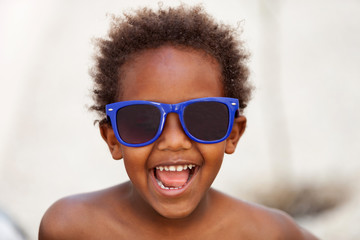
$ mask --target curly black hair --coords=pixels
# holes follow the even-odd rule
[[[107,38],[101,38],[96,40],[97,52],[95,56],[95,66],[91,69],[90,73],[94,80],[93,98],[95,103],[89,108],[98,112],[100,119],[100,124],[106,123],[105,105],[116,101],[121,94],[121,67],[135,54],[147,49],[154,49],[166,45],[181,46],[198,50],[202,50],[216,59],[219,63],[222,69],[222,78],[225,96],[239,99],[240,107],[240,113],[246,107],[251,95],[252,88],[248,80],[249,71],[247,66],[247,62],[249,55],[243,46],[243,42],[238,39],[238,34],[237,29],[227,25],[218,23],[208,14],[204,10],[200,5],[192,7],[182,5],[175,8],[170,7],[166,9],[161,8],[156,11],[146,8],[139,9],[132,14],[125,13],[123,16],[113,16],[109,33]]]

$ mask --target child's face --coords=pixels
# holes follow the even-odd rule
[[[220,168],[225,152],[232,153],[241,134],[242,129],[245,125],[245,118],[242,118],[243,123],[235,122],[233,132],[227,140],[214,144],[203,144],[195,142],[189,139],[182,129],[177,113],[170,113],[167,117],[162,135],[153,143],[143,147],[128,147],[121,145],[116,141],[111,142],[107,141],[115,159],[123,157],[126,170],[133,185],[137,191],[135,195],[140,194],[143,200],[162,216],[169,218],[182,218],[191,214],[197,207],[210,187]],[[224,96],[221,80],[221,72],[220,67],[216,60],[200,51],[180,49],[167,46],[152,50],[147,50],[139,54],[122,68],[122,93],[120,101],[135,100],[146,100],[164,103],[177,103],[192,99],[206,97],[220,97]],[[181,189],[162,189],[156,181],[156,167],[196,165],[195,169],[171,173],[178,174],[178,179],[191,175],[189,180]],[[171,180],[177,179],[176,174]]]

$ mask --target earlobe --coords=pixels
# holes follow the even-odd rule
[[[99,127],[101,135],[104,140],[107,144],[114,160],[118,160],[122,159],[122,153],[120,144],[116,138],[116,137],[112,128],[107,124],[101,124]]]
[[[236,118],[235,117],[232,130],[229,136],[226,141],[225,152],[225,153],[230,154],[234,153],[236,146],[245,130],[246,126],[246,119],[244,116],[240,116]]]

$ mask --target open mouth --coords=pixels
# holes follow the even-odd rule
[[[154,175],[156,180],[158,184],[162,189],[169,190],[176,190],[185,187],[197,171],[198,168],[199,167],[193,164],[186,164],[184,165],[173,165],[157,166],[154,170]]]

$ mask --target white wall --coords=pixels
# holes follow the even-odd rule
[[[226,159],[214,186],[233,195],[246,197],[246,192],[266,186],[277,180],[316,183],[331,181],[350,182],[356,180],[360,169],[360,133],[359,90],[360,84],[360,30],[360,2],[355,0],[256,1],[242,0],[209,1],[203,4],[209,12],[226,23],[236,25],[238,21],[244,29],[244,37],[253,56],[251,61],[252,77],[257,89],[247,111],[248,127],[236,153]],[[50,204],[61,197],[79,192],[90,191],[116,184],[127,179],[122,163],[113,161],[96,128],[92,124],[94,117],[85,107],[91,104],[90,92],[91,82],[88,71],[92,63],[91,56],[93,52],[90,38],[105,35],[108,25],[107,13],[120,13],[124,10],[144,5],[157,6],[157,1],[135,0],[131,1],[88,1],[2,0],[0,4],[0,100],[2,104],[0,144],[0,207],[11,215],[21,224],[32,239],[36,239],[37,230],[41,217]],[[336,230],[336,222],[327,229],[313,220],[307,223],[308,228],[329,239]],[[351,215],[345,215],[342,219],[360,219],[360,212],[352,211]],[[357,234],[349,225],[349,239]],[[165,5],[179,1],[163,1]],[[182,1],[191,4],[201,1]]]

